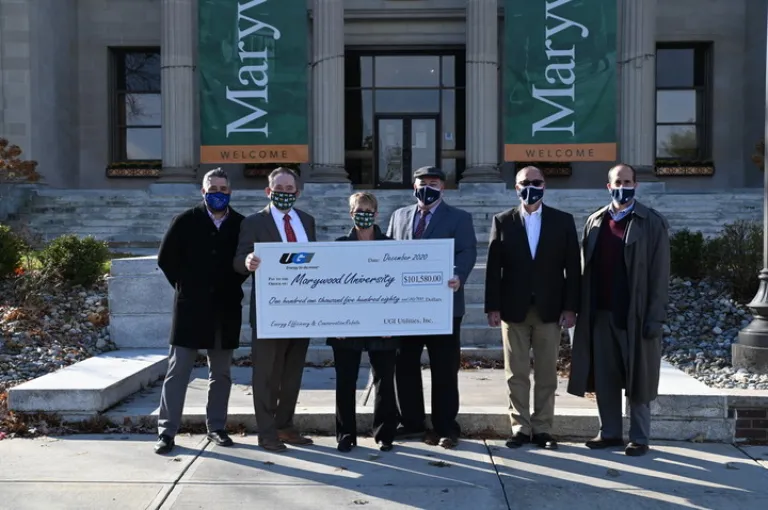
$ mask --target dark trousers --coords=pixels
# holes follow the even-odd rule
[[[373,436],[377,443],[393,443],[398,420],[394,381],[396,350],[375,350],[368,352],[373,379],[374,393]],[[351,437],[356,445],[357,434],[356,419],[356,390],[362,352],[356,349],[333,347],[336,381],[336,431],[337,441],[341,441],[343,437]]]
[[[459,436],[460,428],[456,420],[459,408],[458,372],[460,368],[460,328],[463,317],[454,317],[453,333],[449,335],[419,336],[403,338],[396,362],[396,384],[400,423],[408,432],[417,432],[425,430],[425,410],[420,359],[425,345],[428,351],[432,380],[431,402],[432,412],[432,423],[435,433],[441,437]]]
[[[294,429],[293,418],[302,380],[306,355],[310,339],[254,339],[252,350],[252,378],[254,409],[260,440],[276,440],[278,431]]]

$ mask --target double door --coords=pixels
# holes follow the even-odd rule
[[[375,183],[378,188],[411,188],[413,181],[412,175],[415,170],[424,166],[438,166],[440,148],[437,133],[439,117],[435,115],[378,115],[376,119],[376,162]]]

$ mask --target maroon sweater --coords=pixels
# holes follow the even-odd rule
[[[598,310],[608,310],[626,315],[623,304],[627,297],[628,283],[624,259],[624,237],[631,214],[629,214],[616,223],[607,212],[599,231],[596,248],[596,259],[593,271],[595,278],[596,300],[595,305]]]

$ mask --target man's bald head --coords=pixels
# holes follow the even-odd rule
[[[522,182],[527,181],[540,181],[544,182],[544,178],[543,174],[540,169],[534,166],[526,166],[516,173],[516,183],[524,187],[527,184],[521,184]]]
[[[608,181],[609,187],[634,187],[636,184],[636,171],[631,165],[623,164],[618,164],[610,169],[608,175]]]

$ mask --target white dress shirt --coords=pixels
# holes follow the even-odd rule
[[[541,230],[541,222],[543,205],[540,205],[534,212],[530,213],[523,207],[522,212],[532,259],[535,259],[537,248],[539,242]]]
[[[293,208],[287,213],[291,220],[290,222],[296,237],[296,242],[308,242],[308,237],[301,221],[296,211]],[[284,219],[285,213],[270,205],[270,211],[282,240],[283,242],[287,242],[287,239],[285,230]]]

